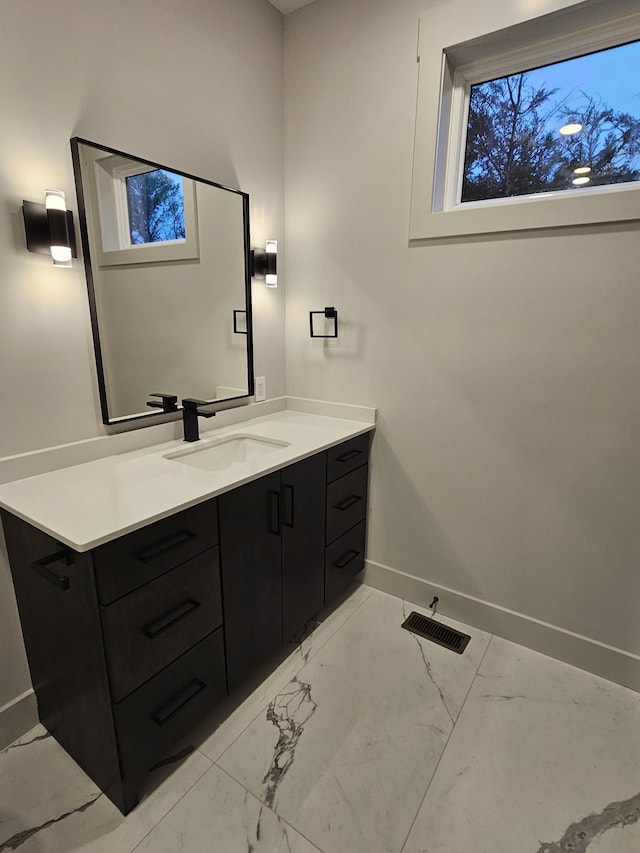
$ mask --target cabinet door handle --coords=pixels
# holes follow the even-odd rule
[[[278,491],[270,490],[268,494],[269,500],[269,531],[275,535],[280,535],[280,495]]]
[[[290,485],[284,485],[284,499],[283,520],[283,524],[288,527],[293,528],[294,526],[294,487]]]
[[[362,499],[361,496],[355,495],[350,495],[338,504],[335,505],[335,509],[340,511],[344,511],[349,508]]]
[[[358,556],[361,552],[353,549],[346,553],[333,564],[338,568],[343,569]]]
[[[162,726],[176,713],[202,691],[207,685],[199,679],[195,678],[179,693],[163,706],[159,709],[151,714],[152,719],[157,725]]]
[[[63,562],[67,566],[73,565],[73,557],[67,549],[62,549],[30,564],[31,569],[62,591],[67,591],[70,587],[70,581],[68,576],[58,574],[49,568],[52,563]]]
[[[201,606],[200,602],[193,599],[188,599],[183,602],[145,626],[141,629],[144,634],[151,639],[153,639],[160,634],[196,610]]]
[[[146,548],[135,555],[135,559],[143,563],[148,563],[181,546],[196,538],[196,534],[188,530],[184,530],[177,533],[173,534]]]
[[[349,461],[362,453],[364,451],[357,449],[353,449],[346,452],[337,458],[337,461],[341,463],[345,463]]]

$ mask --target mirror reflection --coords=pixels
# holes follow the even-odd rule
[[[246,397],[253,393],[251,338],[250,279],[248,261],[248,195],[76,137],[71,141],[104,423],[157,415],[159,409],[147,407],[156,393],[216,401]]]

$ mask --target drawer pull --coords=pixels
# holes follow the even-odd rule
[[[346,510],[355,504],[363,498],[357,495],[350,495],[338,504],[335,505],[335,509],[342,511]]]
[[[188,530],[184,530],[170,536],[139,552],[134,558],[143,563],[148,563],[185,544],[196,538],[196,534]]]
[[[179,693],[163,706],[159,709],[151,714],[153,721],[159,726],[163,725],[176,713],[202,691],[207,685],[197,678],[191,682]]]
[[[352,549],[345,554],[334,563],[337,568],[342,569],[344,568],[358,556],[359,556],[360,552]]]
[[[290,485],[284,485],[284,499],[283,520],[283,524],[288,527],[293,528],[294,526],[294,488]]]
[[[362,453],[363,451],[359,449],[353,449],[349,451],[336,458],[336,462],[337,461],[341,463],[345,463],[349,461]]]
[[[144,634],[151,639],[154,638],[196,610],[201,606],[199,602],[193,599],[188,599],[158,618],[141,629]]]
[[[70,579],[66,576],[60,575],[48,568],[52,563],[63,562],[67,566],[73,565],[73,557],[66,548],[61,550],[30,564],[31,568],[42,577],[62,591],[67,591],[70,587]]]

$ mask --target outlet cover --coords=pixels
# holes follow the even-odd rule
[[[266,398],[266,377],[255,377],[255,402],[264,401]]]

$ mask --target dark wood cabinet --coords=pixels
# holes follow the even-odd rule
[[[138,803],[138,781],[188,725],[226,694],[218,547],[196,552],[217,541],[217,505],[214,499],[85,553],[75,552],[13,515],[3,512],[3,523],[27,654],[41,722],[125,815]],[[190,674],[188,665],[196,648],[206,649],[197,658],[197,673]],[[142,742],[132,734],[143,731]]]
[[[97,586],[100,603],[104,605],[151,581],[182,563],[216,545],[218,541],[217,519],[214,502],[207,501],[125,535],[100,546],[93,551]]]
[[[365,433],[333,447],[327,451],[327,482],[330,483],[355,469],[367,464],[369,452],[370,433]]]
[[[40,721],[82,768],[123,812],[130,810],[131,800],[122,783],[101,630],[91,553],[81,554],[62,547],[51,537],[3,510],[2,519],[33,688],[37,698]],[[57,560],[47,558],[59,556]]]
[[[180,737],[208,710],[226,695],[225,663],[222,627],[219,628],[169,665],[157,676],[151,679],[123,701],[114,706],[114,716],[122,757],[124,778],[137,779]]]
[[[282,585],[283,641],[288,641],[301,633],[310,619],[321,610],[324,604],[324,565],[323,554],[325,519],[325,501],[324,486],[326,479],[326,455],[322,453],[299,462],[282,471],[281,497],[282,503]]]
[[[366,536],[365,522],[363,519],[350,530],[327,547],[325,557],[325,583],[326,597],[327,603],[344,590],[364,567],[365,540]]]
[[[250,672],[266,661],[283,643],[304,629],[306,623],[324,605],[324,548],[326,460],[325,454],[318,454],[225,494],[219,498],[219,519],[222,557],[222,583],[225,608],[225,632],[228,682],[230,691],[241,684]]]
[[[225,613],[225,636],[228,684],[230,691],[238,686],[250,672],[267,659],[279,648],[282,641],[282,602],[280,516],[280,472],[276,472],[226,493],[219,498],[219,517],[221,533],[222,583]]]
[[[325,601],[328,602],[344,590],[364,567],[364,560],[366,536],[366,519],[368,488],[368,463],[370,434],[366,433],[330,449],[327,454],[326,523],[325,580]]]
[[[365,465],[328,484],[327,493],[326,543],[329,544],[345,533],[366,517],[366,513],[368,482],[368,467]]]
[[[152,583],[138,589],[100,610],[113,699],[118,702],[222,624],[222,610],[217,547],[195,557],[163,575]]]
[[[140,778],[197,719],[305,627],[309,620],[350,582],[364,564],[369,434],[365,434],[85,552],[77,552],[3,509],[2,518],[32,681],[42,723],[125,815],[137,804]]]

